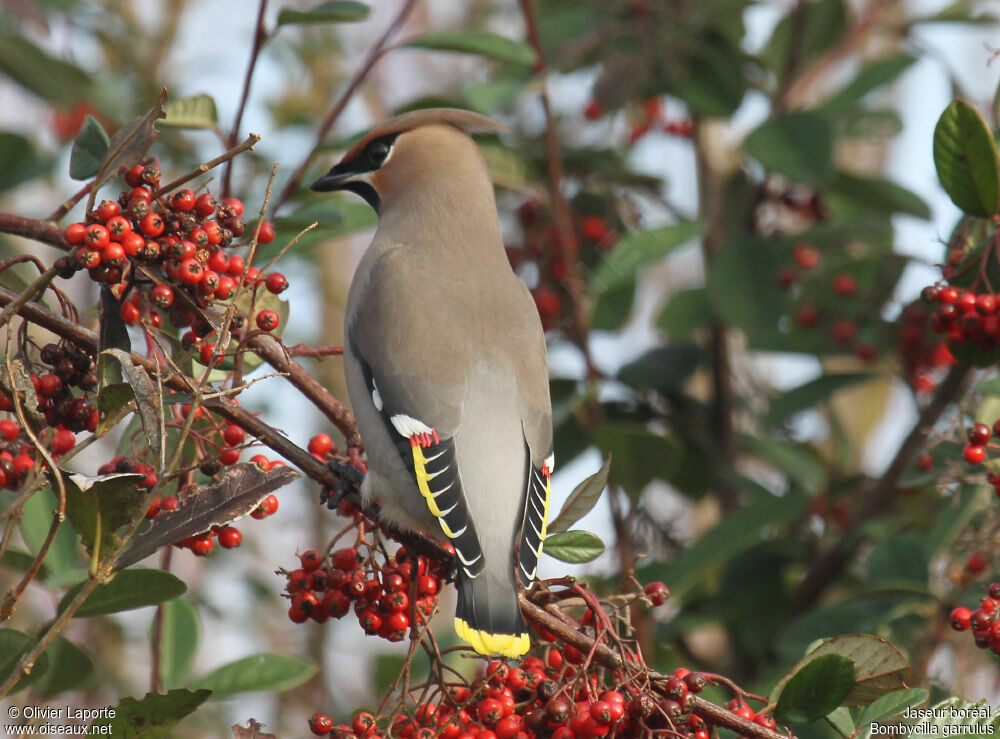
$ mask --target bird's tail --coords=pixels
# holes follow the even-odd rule
[[[467,576],[460,568],[457,586],[458,596],[455,623],[455,630],[459,637],[471,644],[478,653],[484,655],[501,655],[511,658],[519,657],[528,651],[530,644],[527,628],[519,609],[517,594],[512,571],[509,578],[492,578],[488,568],[474,578]]]

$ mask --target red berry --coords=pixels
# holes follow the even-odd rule
[[[150,299],[155,305],[161,308],[168,308],[172,306],[174,301],[174,290],[170,285],[162,284],[154,287],[150,293]]]
[[[120,315],[123,321],[127,324],[132,325],[138,322],[140,318],[140,313],[138,308],[131,302],[126,302],[121,305],[120,311]]]
[[[531,291],[540,315],[543,319],[543,321],[557,318],[562,313],[562,301],[558,294],[549,288],[542,286]]]
[[[110,200],[105,200],[100,203],[96,209],[96,217],[103,223],[107,223],[112,218],[119,216],[121,211],[118,203]]]
[[[74,223],[67,226],[64,233],[64,237],[67,243],[72,246],[78,246],[84,243],[87,229],[86,225],[82,223]]]
[[[258,328],[264,331],[272,331],[276,329],[280,322],[280,318],[277,312],[272,310],[261,310],[256,317],[256,324]]]
[[[57,430],[52,443],[52,449],[56,454],[61,455],[66,453],[74,447],[76,442],[74,432],[61,428]]]
[[[844,273],[835,276],[832,282],[832,286],[835,292],[841,296],[849,296],[854,294],[857,290],[857,282],[853,275]]]
[[[805,269],[810,269],[815,267],[819,264],[820,258],[820,251],[814,246],[805,242],[797,242],[793,247],[793,251],[792,255],[795,262],[801,267]]]
[[[102,261],[106,264],[120,266],[124,264],[125,254],[124,250],[120,243],[110,242],[102,251]]]
[[[106,222],[106,226],[109,232],[110,237],[112,241],[121,241],[124,236],[133,232],[132,223],[128,219],[121,216],[113,216]]]
[[[245,437],[245,433],[243,429],[235,424],[231,424],[223,430],[223,438],[228,445],[235,446],[243,442]]]
[[[584,117],[588,120],[596,120],[602,117],[605,111],[601,103],[596,100],[592,100],[588,102],[583,111]]]
[[[18,423],[10,419],[4,419],[0,421],[0,433],[4,436],[7,441],[12,441],[16,439],[21,431]]]
[[[302,565],[302,569],[308,572],[318,569],[323,560],[322,555],[316,550],[308,550],[300,555],[300,561]]]
[[[832,335],[835,341],[840,344],[846,344],[850,342],[856,334],[856,327],[853,322],[846,320],[839,320],[834,323],[832,330]]]
[[[334,727],[334,722],[327,714],[320,713],[313,714],[308,723],[310,731],[315,735],[320,736],[330,733]]]
[[[984,554],[977,552],[970,556],[966,564],[966,569],[970,574],[977,575],[985,571],[988,563],[986,556]]]
[[[969,444],[963,448],[963,456],[968,463],[976,465],[982,463],[985,457],[985,447],[981,445]]]
[[[88,226],[85,233],[85,241],[86,245],[95,250],[104,249],[110,242],[110,235],[107,228],[101,224],[96,223]]]
[[[125,173],[124,178],[129,187],[135,187],[141,184],[142,180],[142,174],[145,167],[141,165],[135,165],[132,169]]]
[[[215,290],[215,297],[220,300],[226,300],[235,288],[236,284],[229,276],[221,275],[218,281],[218,285]]]
[[[230,526],[225,526],[218,534],[218,540],[220,545],[224,548],[231,549],[239,546],[242,540],[242,536],[239,530]]]
[[[981,446],[985,446],[991,436],[990,428],[984,424],[980,423],[975,423],[968,431],[967,435],[970,444]]]
[[[308,450],[310,453],[321,457],[326,455],[332,450],[333,444],[331,437],[324,433],[320,433],[310,439],[308,446]]]
[[[190,285],[194,285],[201,281],[203,275],[204,269],[200,262],[193,258],[187,258],[182,261],[179,268],[179,279],[185,284]]]
[[[189,189],[183,189],[173,195],[170,201],[170,205],[173,210],[185,212],[193,209],[195,205],[195,197],[193,192]]]
[[[502,716],[503,708],[501,704],[498,700],[491,698],[486,698],[477,706],[477,715],[481,721],[489,725],[493,725],[497,723]]]
[[[244,211],[244,205],[240,199],[229,197],[231,198],[226,198],[221,201],[221,206],[232,211],[237,216],[241,216]]]
[[[384,625],[388,627],[390,631],[394,632],[405,631],[410,625],[410,621],[408,615],[402,611],[395,611],[388,614],[388,616],[383,620],[385,621]]]
[[[143,235],[149,238],[155,238],[161,235],[165,229],[165,224],[163,219],[158,213],[148,213],[140,222],[139,228]]]
[[[594,215],[590,215],[583,218],[580,223],[582,236],[592,243],[598,243],[604,241],[612,231],[606,220],[600,216]]]
[[[669,596],[669,590],[663,582],[656,581],[646,585],[644,591],[654,606],[659,606],[664,604]]]
[[[268,291],[274,294],[279,294],[288,288],[289,284],[287,278],[281,273],[275,272],[268,275],[265,281],[265,286]]]
[[[267,221],[263,221],[260,226],[257,238],[259,243],[264,244],[271,243],[274,239],[276,235],[276,231],[274,225]]]
[[[197,197],[195,203],[195,211],[198,216],[202,218],[211,216],[216,211],[216,204],[213,197],[210,193],[206,192]]]
[[[135,200],[139,200],[144,201],[147,205],[151,200],[151,191],[145,187],[141,186],[137,186],[132,189],[128,195],[129,209],[131,210],[133,206],[132,201]]]

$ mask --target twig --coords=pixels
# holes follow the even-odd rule
[[[25,237],[66,250],[70,248],[64,239],[63,230],[53,223],[37,219],[27,218],[4,212],[0,212],[0,233],[5,233]]]
[[[57,274],[54,266],[50,266],[47,270],[40,275],[26,288],[19,293],[16,299],[6,305],[0,315],[0,327],[6,324],[10,317],[16,313],[20,306],[27,302],[32,300],[40,293],[44,291],[47,286]]]
[[[416,4],[416,0],[406,0],[385,31],[372,46],[345,90],[332,106],[318,129],[314,146],[295,170],[275,203],[274,209],[275,213],[294,195],[314,156],[354,94],[370,73],[381,55],[383,48],[402,26]]]
[[[862,503],[848,527],[833,546],[814,563],[803,579],[791,601],[788,612],[793,615],[801,613],[812,606],[827,587],[849,562],[854,553],[863,541],[860,533],[867,522],[891,503],[898,491],[899,480],[923,447],[932,428],[942,414],[960,393],[971,371],[969,365],[954,365],[939,386],[930,402],[923,410],[883,475],[876,481],[871,491],[862,496]]]
[[[258,8],[253,46],[244,79],[240,99],[234,119],[233,127],[228,138],[228,146],[235,146],[243,116],[248,100],[252,77],[262,48],[268,36],[264,28],[264,17],[268,0],[260,0]],[[229,197],[230,189],[233,162],[231,158],[227,164],[223,178],[222,197]]]
[[[330,356],[339,356],[343,355],[343,346],[326,346],[310,347],[301,343],[291,347],[286,347],[287,354],[292,357],[301,356],[317,358],[322,358]]]
[[[252,150],[254,145],[259,141],[261,136],[251,133],[242,143],[231,148],[220,156],[202,164],[190,172],[161,187],[151,195],[151,200],[155,201],[160,196],[201,175],[217,166],[230,160],[247,150]]]
[[[91,180],[76,193],[59,206],[46,220],[57,223],[84,197],[89,194],[95,181]]]

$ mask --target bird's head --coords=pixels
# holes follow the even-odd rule
[[[463,168],[481,165],[482,156],[470,138],[471,134],[509,132],[507,127],[491,118],[466,110],[443,108],[417,110],[400,115],[375,128],[345,154],[339,163],[310,185],[313,191],[347,190],[358,194],[378,212],[386,200],[405,187],[430,177],[454,178],[461,175]]]

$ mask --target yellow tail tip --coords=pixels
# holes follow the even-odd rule
[[[527,633],[517,634],[494,634],[481,630],[474,629],[462,619],[455,618],[455,630],[458,636],[470,644],[476,652],[484,656],[501,655],[510,658],[518,658],[527,652],[530,647],[530,640]]]

